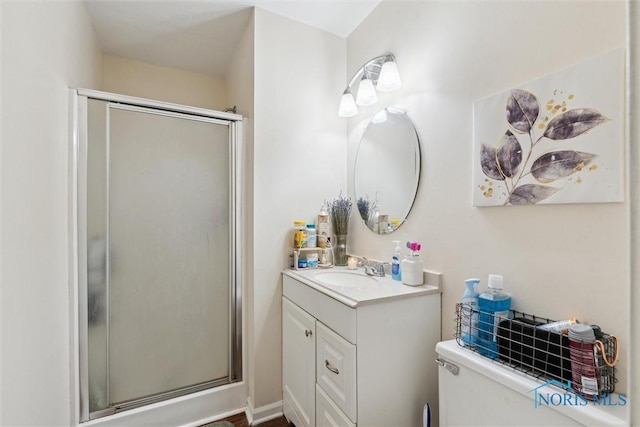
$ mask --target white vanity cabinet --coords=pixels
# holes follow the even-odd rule
[[[314,362],[316,350],[315,340],[316,328],[316,320],[310,315],[287,299],[283,297],[283,317],[282,321],[283,333],[283,366],[288,367],[283,372],[283,393],[286,402],[290,402],[292,408],[284,409],[289,415],[288,419],[298,427],[309,427],[315,425],[315,376],[315,366]]]
[[[298,272],[286,272],[283,277],[283,404],[285,417],[298,427],[327,426],[421,426],[424,403],[430,402],[432,410],[437,407],[437,377],[435,345],[440,339],[440,290],[434,286],[408,290],[399,287],[402,294],[362,299],[342,298],[340,294],[324,288]]]

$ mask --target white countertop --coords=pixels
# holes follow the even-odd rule
[[[284,270],[283,274],[291,277],[318,291],[351,307],[356,307],[367,304],[373,304],[394,299],[409,298],[427,294],[440,293],[440,273],[426,272],[425,276],[430,283],[419,286],[409,286],[393,279],[389,276],[381,277],[367,276],[361,268],[357,270],[350,270],[346,267],[333,267],[329,269],[302,269],[298,270],[288,269]],[[321,281],[315,276],[334,272],[340,274],[352,274],[362,276],[363,285],[353,286],[342,286]]]

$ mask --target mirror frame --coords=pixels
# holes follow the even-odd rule
[[[370,230],[376,234],[389,234],[401,227],[406,221],[415,203],[420,186],[422,171],[422,150],[420,138],[415,125],[404,109],[396,107],[387,107],[374,115],[363,133],[359,143],[354,164],[353,184],[357,207],[360,218]],[[400,163],[404,162],[403,167],[399,164],[385,176],[380,177],[380,171],[387,170],[390,166],[388,160],[398,156],[398,130],[393,130],[396,135],[391,136],[378,132],[372,138],[372,132],[388,120],[390,114],[402,121],[393,125],[404,125],[403,134],[406,144],[404,158],[399,158]],[[377,209],[381,207],[386,208],[384,195],[397,188],[408,188],[405,197],[396,203],[391,202],[393,209],[386,212]],[[392,183],[381,198],[379,190],[370,194],[362,189],[361,183],[372,180]],[[397,182],[402,170],[412,170],[405,166],[414,164],[414,173],[401,183]],[[389,141],[388,147],[382,146],[382,153],[376,148],[377,153],[362,151],[372,144],[376,144],[379,148],[382,142]],[[371,164],[370,168],[363,172],[363,164]],[[392,218],[387,212],[396,212]],[[375,200],[369,200],[373,196]],[[387,129],[387,133],[392,131]]]

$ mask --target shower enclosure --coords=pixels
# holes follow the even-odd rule
[[[239,381],[242,376],[241,297],[239,255],[238,185],[239,175],[238,143],[242,116],[91,91],[77,91],[77,131],[73,152],[76,202],[78,354],[80,422]]]

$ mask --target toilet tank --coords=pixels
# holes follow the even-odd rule
[[[624,395],[614,393],[597,403],[581,398],[570,392],[549,384],[543,380],[534,378],[501,363],[487,358],[461,346],[454,340],[437,343],[436,350],[438,355],[439,411],[440,426],[581,426],[600,426],[629,425],[629,403]]]

